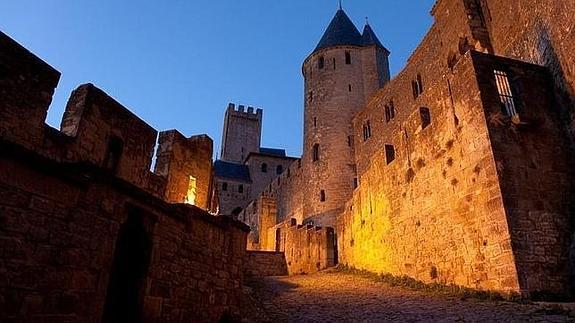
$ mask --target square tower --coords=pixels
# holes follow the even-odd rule
[[[226,111],[225,115],[222,140],[221,157],[223,161],[242,163],[251,152],[257,153],[260,149],[263,109],[256,109],[255,112],[253,107],[248,107],[246,112],[244,105],[238,105],[237,110],[235,104],[230,103]]]

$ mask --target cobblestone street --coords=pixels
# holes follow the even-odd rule
[[[255,285],[254,291],[260,303],[259,307],[248,321],[301,322],[327,322],[346,321],[375,322],[388,321],[411,322],[425,321],[454,322],[574,322],[565,310],[553,310],[553,307],[534,304],[529,305],[507,302],[495,302],[475,300],[462,300],[458,298],[432,295],[428,293],[412,291],[390,286],[361,276],[333,271],[326,271],[318,274],[290,277],[267,277]]]

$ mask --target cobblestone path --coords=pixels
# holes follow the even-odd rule
[[[255,284],[254,293],[259,300],[260,304],[256,314],[245,321],[302,322],[383,322],[387,321],[408,322],[430,321],[435,322],[575,322],[564,310],[557,310],[539,305],[528,305],[506,302],[494,302],[474,300],[463,300],[451,297],[432,295],[428,293],[412,291],[390,286],[361,276],[333,271],[327,271],[317,274],[292,277],[268,277]]]

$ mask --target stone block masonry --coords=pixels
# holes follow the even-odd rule
[[[253,251],[246,251],[246,258],[244,266],[244,272],[247,277],[283,276],[289,275],[285,256],[283,252]]]
[[[80,86],[69,100],[60,132],[44,124],[44,119],[60,74],[4,34],[0,35],[0,322],[209,322],[238,315],[243,279],[243,269],[248,227],[227,217],[213,217],[205,211],[210,199],[212,141],[208,136],[197,136],[187,139],[175,131],[163,133],[157,174],[149,170],[158,132],[92,84]],[[197,176],[197,203],[201,208],[188,204],[170,204],[183,202],[190,176]]]

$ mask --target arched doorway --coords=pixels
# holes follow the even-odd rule
[[[104,310],[102,322],[110,323],[131,322],[141,322],[143,292],[146,278],[151,258],[152,244],[152,240],[149,232],[152,230],[146,230],[146,219],[141,213],[136,210],[132,210],[129,215],[127,221],[121,226],[116,243]]]

